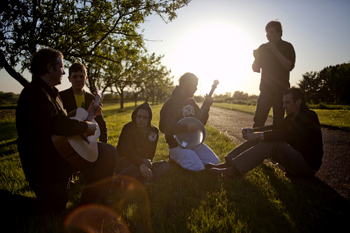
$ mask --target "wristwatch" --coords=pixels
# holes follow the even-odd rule
[[[264,139],[264,132],[260,132],[260,140],[263,141]]]

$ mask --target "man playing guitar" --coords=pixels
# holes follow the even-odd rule
[[[195,148],[191,149],[182,147],[175,139],[173,135],[184,132],[193,132],[198,130],[199,128],[198,124],[194,123],[182,124],[178,123],[182,118],[189,117],[195,117],[200,110],[204,111],[199,120],[205,125],[209,116],[208,112],[213,101],[211,96],[207,96],[205,102],[207,107],[204,109],[200,109],[199,107],[193,98],[193,96],[197,89],[198,79],[193,73],[186,73],[179,78],[179,86],[176,86],[171,96],[164,104],[161,110],[159,128],[165,134],[166,142],[168,143],[169,149],[170,159],[173,160],[186,169],[196,171],[204,170],[206,164],[213,163],[212,161],[220,162],[220,160],[212,150],[206,145],[204,143]]]
[[[53,143],[52,138],[53,135],[65,136],[82,135],[86,136],[94,135],[97,128],[97,124],[92,122],[76,120],[68,118],[67,113],[63,106],[61,99],[55,86],[61,84],[62,77],[65,73],[63,69],[63,55],[58,51],[51,48],[43,48],[33,55],[30,69],[33,76],[32,82],[23,89],[19,98],[16,113],[16,123],[18,135],[18,151],[26,178],[37,197],[40,210],[46,213],[58,213],[65,210],[69,185],[69,179],[74,169],[59,153]],[[98,157],[96,161],[92,162],[87,162],[88,165],[79,170],[83,172],[86,183],[81,196],[81,204],[89,203],[99,201],[104,201],[109,192],[114,168],[116,161],[117,151],[112,145],[98,142]],[[99,114],[101,110],[98,105],[93,106],[98,109]]]
[[[86,69],[85,65],[81,63],[75,62],[69,67],[69,71],[68,78],[72,85],[72,87],[60,92],[59,94],[62,100],[64,107],[67,111],[69,113],[79,107],[83,107],[86,111],[95,98],[95,96],[90,93],[85,91],[84,88],[86,82],[88,78]],[[101,113],[95,117],[95,120],[98,124],[100,132],[99,141],[107,143],[108,138],[107,133],[107,128],[106,123]]]

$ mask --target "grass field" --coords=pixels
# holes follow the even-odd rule
[[[77,208],[76,202],[81,192],[81,185],[79,181],[72,188],[66,213],[52,218],[34,216],[24,218],[18,217],[24,209],[13,209],[14,216],[10,216],[7,221],[1,224],[1,229],[11,229],[5,232],[124,232],[116,230],[123,228],[135,233],[150,232],[160,233],[183,232],[324,232],[328,231],[337,232],[345,227],[346,221],[345,210],[329,200],[311,187],[305,187],[284,176],[283,172],[274,165],[266,163],[254,169],[243,177],[232,180],[212,176],[208,170],[197,172],[187,171],[173,164],[169,172],[156,183],[152,185],[145,185],[135,182],[131,183],[125,190],[111,194],[109,198],[112,202],[107,206],[96,205]],[[0,189],[7,190],[26,197],[35,197],[25,179],[19,158],[15,141],[17,137],[14,118],[9,118],[0,121]],[[109,135],[109,143],[116,146],[122,126],[130,120],[133,104],[125,104],[125,111],[119,111],[119,105],[108,105],[104,107],[103,113],[107,123]],[[221,159],[236,146],[227,137],[211,127],[207,127],[207,138],[205,142]],[[95,224],[99,226],[93,231],[69,231],[63,226],[74,223],[79,216],[82,222],[91,226]],[[161,135],[154,160],[168,160],[168,149],[163,135]],[[154,114],[152,123],[158,127],[160,105],[152,106]],[[2,220],[6,214],[0,209]]]
[[[343,130],[350,131],[350,110],[347,108],[343,109],[311,109],[316,112],[319,118],[320,123],[322,126],[329,127],[337,128]],[[253,105],[243,105],[227,103],[214,103],[213,106],[214,106],[231,110],[239,111],[247,113],[254,114],[255,110],[255,106]],[[270,117],[272,117],[272,109],[269,114]]]

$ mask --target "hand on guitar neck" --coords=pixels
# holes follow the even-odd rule
[[[210,92],[208,93],[210,94],[205,95],[205,99],[201,107],[200,111],[196,114],[196,118],[200,120],[205,110],[208,110],[213,103],[212,95],[214,91],[219,83],[218,79],[217,81],[216,79],[213,84]]]
[[[87,111],[89,114],[92,111],[94,111],[94,117],[95,117],[102,114],[102,105],[103,107],[102,103],[99,103],[94,105],[94,102],[96,101],[92,101]]]
[[[203,109],[207,109],[210,108],[210,107],[213,103],[214,101],[211,96],[207,95],[204,96],[205,98],[203,105],[204,105]]]

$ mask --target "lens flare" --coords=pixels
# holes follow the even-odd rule
[[[64,226],[65,232],[82,232],[93,233],[100,232],[109,233],[115,232],[128,233],[130,232],[125,222],[119,214],[109,207],[97,204],[88,204],[75,209],[68,215],[64,221]]]

